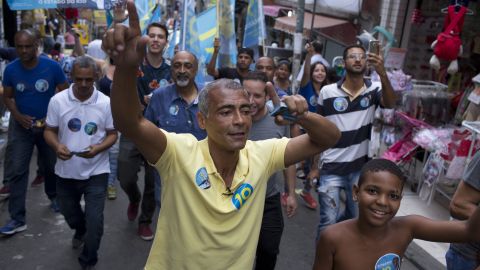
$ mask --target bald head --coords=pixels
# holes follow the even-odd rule
[[[268,79],[268,81],[273,81],[274,73],[275,69],[275,65],[273,59],[269,57],[267,57],[263,56],[265,57],[260,57],[257,61],[256,66],[256,70],[259,71],[264,72],[266,75]]]
[[[198,67],[198,61],[195,55],[190,52],[186,51],[178,51],[174,56],[172,60],[171,69],[172,79],[178,87],[184,88],[194,86],[194,79],[197,73]]]

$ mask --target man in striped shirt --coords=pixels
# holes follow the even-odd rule
[[[345,62],[346,76],[336,83],[325,86],[320,93],[318,102],[319,106],[319,113],[337,125],[341,132],[341,138],[334,147],[325,151],[322,156],[323,165],[321,169],[319,185],[320,220],[317,236],[327,226],[343,220],[355,217],[357,213],[357,206],[352,197],[352,187],[358,180],[361,168],[368,160],[368,151],[374,114],[378,106],[392,108],[395,104],[395,95],[385,70],[382,56],[368,52],[360,45],[351,45],[344,50],[343,57]],[[381,83],[373,82],[364,78],[364,74],[367,69],[367,62],[369,66],[373,66],[381,79]],[[340,200],[340,193],[343,189],[346,196],[346,204],[345,211],[341,213]]]

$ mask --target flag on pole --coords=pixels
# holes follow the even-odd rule
[[[235,67],[236,61],[237,52],[236,39],[236,35],[234,22],[235,8],[235,0],[217,0],[218,28],[219,28],[220,48],[218,60],[218,65],[223,67],[224,66]]]
[[[203,67],[205,59],[201,59],[202,54],[201,50],[198,30],[197,23],[197,17],[195,13],[195,0],[184,0],[183,6],[181,38],[180,46],[181,50],[185,50],[191,52],[196,56],[199,61],[199,69],[195,81],[202,84],[205,82],[205,75]]]
[[[150,23],[155,22],[160,22],[161,18],[161,9],[160,5],[156,4],[156,0],[136,0],[135,5],[137,9],[137,13],[139,18],[142,34],[146,34],[146,28]],[[107,26],[109,27],[113,22],[113,18],[111,12],[106,12]],[[106,7],[107,9],[112,7],[111,0],[106,0],[108,1]],[[128,19],[123,23],[128,25]]]
[[[258,45],[264,45],[264,40],[266,36],[264,15],[263,12],[263,5],[262,0],[249,0],[247,11],[245,28],[243,40],[243,47],[253,48],[257,48]]]
[[[146,28],[150,23],[155,22],[160,22],[161,18],[161,12],[160,5],[157,4],[155,0],[136,0],[135,3],[137,9],[138,17],[139,15],[140,26],[142,30],[142,34],[146,34]]]
[[[170,42],[169,40],[168,50],[167,55],[168,53],[168,58],[172,59],[174,55],[175,47],[176,46],[178,41],[177,42],[178,22],[176,19],[174,22],[173,28],[173,32],[170,36]]]
[[[213,47],[214,39],[218,32],[217,21],[216,14],[217,16],[216,6],[214,6],[197,15],[197,29],[199,38],[200,52],[197,56],[199,60],[199,68],[198,73],[202,72],[204,77],[204,81],[210,81],[214,79],[208,75],[206,71],[206,65],[209,63],[213,53],[214,48]]]

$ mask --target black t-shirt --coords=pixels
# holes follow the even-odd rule
[[[216,79],[225,78],[230,79],[237,80],[240,82],[238,83],[243,83],[243,78],[238,72],[236,68],[233,68],[226,67],[218,69],[218,77],[214,78]]]

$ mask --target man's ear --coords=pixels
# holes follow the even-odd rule
[[[205,120],[206,122],[206,117],[201,112],[197,112],[197,117],[198,123],[200,128],[204,130],[206,129],[206,125]]]
[[[353,201],[357,202],[358,198],[359,188],[357,184],[354,184],[353,187],[353,194],[352,192],[353,199],[352,197]]]

